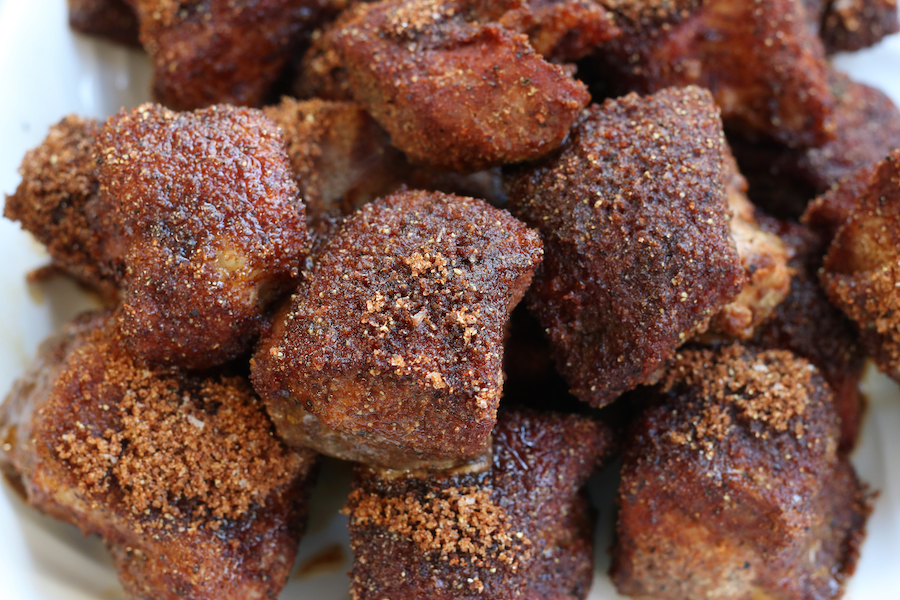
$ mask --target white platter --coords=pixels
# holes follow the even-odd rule
[[[0,0],[0,193],[12,193],[19,181],[16,169],[25,151],[41,142],[49,126],[70,112],[98,118],[148,99],[149,67],[143,54],[73,34],[66,25],[65,0]],[[124,598],[104,546],[97,538],[83,538],[76,528],[54,521],[25,506],[6,484],[0,484],[0,600],[116,600]],[[853,457],[861,477],[879,492],[857,573],[848,587],[847,600],[897,600],[900,596],[900,390],[886,378],[871,373],[864,383],[871,403],[864,425],[862,443]],[[43,250],[13,223],[0,219],[0,392],[1,398],[29,362],[41,340],[91,303],[89,299],[63,280],[26,285],[25,273],[48,262]],[[348,598],[346,571],[351,567],[344,519],[335,513],[349,487],[347,467],[331,461],[325,466],[326,481],[316,492],[309,534],[303,541],[295,574],[280,598],[296,600],[335,600]],[[838,66],[859,80],[883,89],[900,105],[900,36],[894,36],[875,48],[836,60]],[[609,485],[600,477],[591,488],[601,507],[597,569],[591,600],[611,600],[618,597],[605,573],[608,562],[605,551],[609,537]]]

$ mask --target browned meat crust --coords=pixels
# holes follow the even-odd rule
[[[825,12],[820,34],[829,53],[844,51],[854,51],[874,45],[886,36],[900,31],[898,20],[897,0],[832,0]]]
[[[412,166],[400,151],[390,145],[390,137],[358,103],[319,100],[299,101],[284,97],[279,105],[264,109],[266,114],[282,128],[294,177],[306,206],[307,219],[315,227],[322,215],[337,216],[348,215],[366,203],[395,191],[404,185],[417,189],[440,191],[484,199],[496,205],[505,201],[499,171],[483,171],[468,175]]]
[[[825,258],[820,276],[830,300],[844,311],[860,328],[862,345],[881,370],[900,381],[900,150],[895,150],[877,168],[868,185],[858,198],[856,206],[848,218],[838,230]]]
[[[289,452],[272,434],[272,427],[246,379],[219,374],[205,378],[188,377],[171,370],[149,370],[129,357],[117,336],[114,318],[108,314],[83,316],[43,346],[33,367],[21,378],[0,410],[0,460],[6,473],[19,479],[31,504],[49,514],[79,526],[84,533],[98,533],[110,548],[126,592],[133,598],[183,599],[274,598],[286,581],[306,519],[306,496],[311,484],[315,461],[313,451]]]
[[[53,126],[40,146],[26,153],[19,170],[22,180],[15,193],[6,199],[4,217],[21,222],[21,226],[46,246],[54,265],[98,291],[107,300],[114,301],[118,295],[116,276],[105,264],[100,233],[88,217],[89,205],[96,204],[98,184],[95,171],[94,145],[99,126],[94,120],[70,116]]]
[[[68,13],[69,23],[72,28],[86,34],[102,37],[118,43],[134,46],[139,46],[137,17],[126,0],[68,0]]]
[[[710,318],[740,291],[744,272],[731,239],[725,191],[730,175],[723,163],[727,150],[717,110],[708,92],[694,87],[664,90],[650,97],[629,96],[590,107],[560,150],[539,164],[511,169],[508,184],[511,211],[541,232],[547,254],[526,301],[549,335],[556,364],[577,397],[598,407],[609,403],[620,394],[650,379],[683,342],[706,328]]]
[[[832,112],[835,104],[827,83],[828,70],[821,42],[810,29],[803,4],[794,0],[712,0],[705,2],[694,0],[603,0],[604,4],[612,10],[622,35],[603,45],[595,55],[599,68],[618,93],[633,91],[648,93],[670,86],[699,85],[711,90],[729,127],[756,132],[791,146],[814,146],[827,142],[833,135]]]
[[[140,21],[140,40],[150,56],[154,69],[153,93],[156,100],[173,109],[185,110],[209,106],[218,103],[253,106],[261,105],[275,82],[281,76],[290,55],[307,33],[313,30],[320,21],[348,4],[343,0],[257,0],[253,2],[235,2],[231,0],[206,0],[188,3],[172,0],[129,0]]]
[[[300,261],[308,249],[309,239],[305,224],[303,203],[298,197],[279,128],[259,111],[218,106],[191,113],[175,113],[148,103],[130,112],[122,112],[108,120],[96,137],[100,195],[95,215],[107,260],[120,267],[123,301],[119,311],[120,327],[129,350],[149,361],[198,368],[220,364],[248,351],[261,326],[264,311],[289,286],[295,285]]]
[[[821,235],[826,244],[832,240],[840,227],[847,221],[853,212],[858,200],[865,194],[872,178],[876,173],[879,162],[867,165],[844,177],[827,191],[810,202],[800,220]]]
[[[527,35],[531,45],[538,54],[553,62],[568,62],[577,60],[586,56],[599,45],[615,37],[620,33],[610,12],[595,0],[505,0],[498,2],[482,2],[481,12],[484,16],[496,19],[507,28]]]
[[[840,451],[846,453],[852,450],[858,437],[862,414],[863,400],[858,387],[864,364],[856,328],[842,312],[830,303],[818,280],[818,273],[827,243],[823,238],[804,226],[769,218],[761,218],[763,228],[781,236],[791,250],[792,256],[790,264],[794,271],[789,294],[776,310],[774,318],[759,328],[750,344],[755,346],[788,350],[814,364],[833,390],[836,410],[841,421]]]
[[[345,222],[336,236],[327,243],[296,293],[277,315],[271,332],[263,339],[253,360],[253,380],[283,438],[290,444],[310,445],[325,453],[392,468],[453,465],[480,456],[488,447],[502,386],[502,328],[530,282],[534,269],[542,257],[539,237],[508,214],[477,200],[427,192],[401,192],[367,205]]]
[[[612,577],[620,593],[639,598],[671,599],[706,598],[741,600],[757,596],[801,600],[816,600],[839,597],[845,580],[852,574],[869,508],[849,461],[837,454],[838,426],[827,384],[810,364],[784,351],[755,352],[736,345],[713,351],[683,350],[660,386],[658,403],[648,409],[632,424],[625,446]]]
[[[800,148],[792,149],[780,144],[761,140],[751,141],[738,134],[728,135],[742,171],[750,183],[749,195],[753,201],[778,216],[796,218],[802,213],[810,199],[827,191],[832,185],[862,168],[876,164],[892,150],[900,146],[900,112],[886,95],[877,89],[852,81],[841,73],[831,72],[830,83],[837,102],[834,115],[835,139],[817,148]]]
[[[509,31],[496,22],[484,24],[469,20],[473,3],[465,0],[386,0],[374,4],[359,4],[348,18],[328,33],[328,42],[343,63],[353,95],[391,135],[392,142],[413,161],[444,169],[467,171],[537,158],[555,149],[563,141],[578,113],[591,99],[585,87],[561,67],[547,63],[529,44],[526,36]]]
[[[574,600],[586,598],[592,578],[592,518],[582,488],[591,472],[600,467],[612,450],[612,435],[606,427],[588,418],[519,411],[500,413],[495,434],[492,468],[484,473],[425,476],[393,476],[359,466],[346,510],[350,516],[351,546],[355,555],[350,593],[355,600],[378,600],[389,597],[410,600],[445,600],[495,598],[499,600],[534,599]]]

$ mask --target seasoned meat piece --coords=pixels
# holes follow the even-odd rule
[[[845,312],[860,328],[862,345],[881,370],[900,381],[900,150],[895,150],[877,168],[868,185],[858,198],[856,207],[837,232],[825,257],[820,275],[822,283],[831,301]]]
[[[108,120],[97,136],[100,194],[95,216],[103,236],[103,252],[110,262],[121,264],[123,300],[119,313],[120,328],[130,351],[148,361],[198,368],[220,364],[247,352],[260,329],[264,312],[281,292],[296,284],[300,263],[310,244],[303,212],[279,128],[259,111],[219,106],[191,113],[177,113],[147,103],[130,112],[122,112]]]
[[[358,4],[343,25],[330,31],[328,43],[342,60],[353,95],[391,135],[392,142],[414,162],[444,169],[468,171],[541,157],[559,146],[590,97],[584,85],[573,79],[566,69],[547,63],[529,44],[525,36],[513,32],[494,22],[483,24],[466,20],[473,2],[466,0],[386,0],[372,4]]]
[[[829,53],[844,51],[855,51],[874,45],[886,36],[900,31],[898,20],[897,0],[832,0],[826,10],[822,24],[821,33],[826,49]]]
[[[555,363],[577,397],[598,407],[651,378],[681,344],[706,328],[711,317],[736,296],[743,285],[743,269],[731,238],[725,188],[732,176],[723,161],[728,153],[716,107],[707,91],[693,87],[667,89],[646,98],[633,94],[590,107],[560,150],[540,163],[509,169],[508,189],[511,212],[540,231],[547,254],[526,301],[550,337]]]
[[[731,181],[727,187],[728,203],[732,214],[730,224],[731,232],[745,275],[745,284],[736,298],[717,313],[710,324],[710,330],[739,339],[751,338],[756,327],[769,319],[788,293],[791,283],[792,270],[788,267],[789,256],[787,247],[777,235],[761,229],[755,215],[755,208],[746,196],[747,182],[738,172],[735,163],[731,158],[727,163],[732,171]]]
[[[139,46],[138,33],[138,23],[136,15],[126,0],[68,0],[68,11],[69,23],[72,28],[86,34],[105,38],[118,43],[134,46]]]
[[[468,175],[412,166],[400,151],[390,145],[389,136],[360,105],[349,102],[332,102],[317,99],[301,102],[286,97],[279,105],[264,109],[265,113],[282,128],[295,180],[306,206],[307,218],[314,225],[324,215],[348,215],[366,203],[395,191],[405,184],[411,187],[477,197],[499,204],[505,201],[499,171],[484,171]]]
[[[311,451],[290,452],[272,435],[272,427],[246,379],[219,374],[203,378],[188,377],[173,370],[149,369],[131,359],[117,336],[114,317],[107,314],[81,317],[41,348],[37,362],[18,382],[0,410],[0,462],[5,473],[17,479],[34,507],[80,527],[85,534],[98,533],[110,548],[123,586],[130,597],[166,600],[274,598],[286,582],[304,526],[315,458]]]
[[[604,425],[583,417],[525,411],[501,412],[497,423],[491,469],[480,473],[463,472],[433,475],[384,473],[369,467],[358,466],[347,508],[354,560],[350,595],[356,600],[380,600],[385,597],[412,600],[457,600],[491,598],[501,600],[571,600],[587,598],[592,578],[593,520],[582,488],[591,472],[600,467],[613,449],[612,435]]]
[[[298,290],[280,311],[255,354],[252,369],[253,383],[264,400],[282,438],[289,444],[309,446],[327,454],[389,468],[448,467],[477,458],[488,449],[502,386],[502,334],[510,311],[522,297],[542,256],[539,237],[505,212],[473,199],[427,192],[400,192],[365,206],[345,222],[337,235],[326,244]]]
[[[861,168],[851,174],[844,177],[835,185],[826,192],[809,203],[801,218],[802,222],[821,235],[826,243],[831,241],[838,230],[851,215],[860,197],[865,194],[872,178],[878,170],[879,162]]]
[[[729,127],[761,134],[791,146],[817,146],[833,138],[832,113],[835,101],[828,86],[828,68],[821,42],[810,29],[803,4],[794,0],[707,0],[602,0],[612,11],[623,34],[608,42],[595,54],[599,69],[619,93],[630,91],[648,93],[670,86],[700,85],[711,90]]]
[[[46,245],[54,265],[98,291],[107,301],[114,302],[118,295],[115,273],[108,269],[104,261],[100,233],[88,217],[88,206],[96,203],[98,182],[95,171],[94,146],[98,128],[97,122],[72,115],[67,117],[52,127],[42,144],[26,153],[19,170],[23,178],[15,193],[6,199],[4,217],[17,221],[39,241]]]
[[[782,237],[792,253],[790,265],[794,272],[787,297],[776,309],[774,318],[757,328],[752,344],[758,347],[788,350],[814,364],[833,390],[836,409],[841,420],[840,451],[846,453],[852,450],[856,442],[861,422],[863,400],[859,390],[859,383],[864,365],[856,328],[839,309],[831,305],[817,278],[826,246],[822,237],[801,225],[769,218],[761,218],[762,228]]]
[[[637,598],[682,600],[686,598],[816,600],[840,597],[843,583],[853,573],[869,507],[850,463],[836,452],[839,431],[828,387],[813,366],[785,351],[755,351],[736,345],[716,350],[683,350],[659,387],[659,399],[634,422],[625,440],[612,578],[620,593]]]
[[[585,57],[600,44],[613,38],[620,33],[610,12],[595,0],[504,0],[499,2],[490,1],[482,2],[479,12],[482,20],[489,18],[497,20],[506,28],[526,34],[533,49],[545,58],[554,62],[570,62]]]
[[[481,2],[473,0],[455,3],[464,11],[467,20],[484,24],[493,23],[510,31],[527,35],[534,51],[553,63],[577,60],[587,55],[600,44],[616,36],[619,32],[609,12],[595,0],[506,0],[499,2]],[[305,54],[293,85],[295,96],[302,98],[320,98],[332,100],[352,100],[353,96],[342,57],[332,43],[333,32],[355,23],[357,17],[355,11],[347,11],[323,31],[317,31],[313,36],[312,44]],[[423,0],[414,0],[421,5]]]
[[[728,136],[743,173],[750,182],[749,196],[756,203],[777,216],[795,218],[799,216],[812,198],[827,191],[832,185],[862,168],[875,165],[893,149],[900,147],[900,112],[886,95],[877,89],[852,81],[834,70],[830,76],[831,87],[837,101],[835,112],[835,139],[817,148],[791,148],[775,142],[749,139],[738,134]]]
[[[255,106],[261,105],[275,82],[281,76],[290,55],[307,33],[312,31],[323,18],[346,6],[346,0],[259,0],[252,2],[235,2],[231,0],[206,0],[188,3],[169,0],[129,0],[137,15],[140,25],[140,40],[150,56],[154,69],[153,93],[156,100],[173,109],[185,110],[203,107],[218,103]]]

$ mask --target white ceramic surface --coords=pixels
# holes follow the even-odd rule
[[[66,25],[65,0],[0,0],[0,193],[12,193],[19,181],[16,170],[24,152],[40,142],[49,126],[70,112],[98,118],[148,99],[149,70],[145,57],[140,53],[73,34]],[[83,538],[76,529],[43,516],[24,505],[4,483],[0,487],[0,600],[115,600],[123,597],[103,544],[95,538]],[[900,594],[900,390],[891,382],[876,374],[865,381],[872,402],[863,431],[863,442],[853,458],[863,479],[880,492],[856,575],[848,587],[847,600],[898,600]],[[14,224],[0,218],[0,390],[1,396],[27,365],[41,339],[92,302],[64,280],[26,285],[25,273],[47,262],[43,250]],[[336,462],[325,463],[325,483],[316,491],[310,533],[302,543],[297,572],[282,595],[282,599],[327,600],[348,598],[346,575],[350,562],[344,519],[335,513],[349,487],[347,468]],[[900,37],[895,37],[873,49],[837,59],[837,64],[857,79],[882,88],[900,104]],[[609,472],[592,482],[592,492],[601,508],[597,574],[591,600],[618,598],[605,572],[608,561],[604,550],[610,536],[609,509],[615,479]],[[329,555],[328,568],[301,575],[314,558]]]

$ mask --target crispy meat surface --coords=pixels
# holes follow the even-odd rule
[[[153,93],[156,100],[173,109],[186,110],[222,103],[255,106],[262,104],[273,85],[282,74],[291,53],[307,33],[312,31],[321,19],[346,6],[346,0],[257,0],[253,2],[234,2],[230,0],[205,0],[189,3],[167,0],[130,0],[140,22],[140,40],[150,56],[154,69]]]
[[[506,28],[526,34],[531,45],[538,54],[553,62],[570,62],[585,57],[601,44],[615,37],[620,33],[610,12],[597,0],[504,0],[500,2],[481,2],[480,12],[483,18],[496,19]]]
[[[827,82],[828,69],[821,42],[809,27],[803,3],[792,0],[713,0],[702,2],[695,0],[603,0],[610,7],[623,34],[603,45],[595,55],[598,66],[618,93],[633,91],[648,93],[670,86],[700,85],[711,90],[728,126],[762,134],[791,146],[811,146],[823,144],[833,137],[832,113],[835,103]]]
[[[466,0],[387,0],[371,4],[362,3],[351,9],[353,14],[329,32],[326,44],[332,46],[343,64],[352,94],[390,134],[392,141],[411,161],[449,170],[469,171],[537,158],[558,147],[590,97],[584,85],[572,78],[569,71],[545,61],[530,45],[526,37],[505,28],[497,22],[480,23],[474,11],[476,3]]]
[[[779,143],[762,140],[750,140],[740,134],[728,135],[742,171],[750,183],[749,195],[753,201],[777,216],[796,218],[802,213],[811,199],[823,193],[840,180],[867,166],[874,166],[892,150],[900,146],[900,112],[886,95],[877,89],[853,81],[834,70],[830,75],[830,85],[837,102],[835,109],[835,139],[817,148],[791,148]]]
[[[780,236],[790,250],[792,257],[789,264],[794,272],[787,297],[776,309],[774,317],[757,329],[751,344],[763,348],[788,350],[814,364],[833,390],[835,405],[841,424],[840,451],[846,453],[852,450],[858,437],[862,414],[863,400],[859,390],[859,384],[864,364],[856,327],[841,311],[830,303],[817,277],[828,241],[806,227],[799,224],[763,217],[760,222],[764,229]]]
[[[820,275],[822,283],[831,301],[845,312],[860,328],[861,342],[868,355],[872,357],[880,369],[895,379],[900,380],[900,150],[895,150],[877,168],[849,217],[838,230],[825,257]]]
[[[32,506],[80,527],[84,533],[98,533],[110,548],[125,591],[133,598],[177,599],[274,598],[286,581],[306,520],[306,496],[311,486],[315,460],[312,450],[289,451],[273,436],[271,424],[246,378],[221,374],[192,378],[170,369],[150,369],[130,357],[119,339],[114,316],[94,314],[76,320],[43,346],[34,365],[18,382],[0,410],[0,460],[6,473],[19,480]]]
[[[820,34],[829,53],[844,51],[855,51],[874,45],[886,36],[900,31],[898,20],[897,0],[832,0],[825,11]]]
[[[488,449],[502,387],[502,335],[509,313],[526,291],[542,253],[539,236],[506,213],[478,200],[428,192],[399,192],[363,207],[343,224],[337,235],[327,242],[298,290],[280,311],[255,354],[252,370],[254,385],[264,399],[281,436],[289,444],[312,446],[327,454],[391,468],[445,467],[476,458]]]
[[[792,270],[788,267],[789,251],[779,236],[762,229],[757,221],[755,207],[746,196],[747,182],[738,172],[735,162],[731,159],[726,162],[732,169],[732,176],[727,188],[728,204],[732,215],[730,223],[731,232],[745,275],[745,284],[736,298],[721,309],[712,320],[709,330],[740,339],[747,339],[753,336],[755,328],[772,317],[779,304],[785,299],[791,284]]]
[[[838,427],[828,387],[813,365],[782,350],[755,351],[736,345],[715,350],[682,350],[658,389],[658,399],[633,423],[625,441],[612,578],[620,593],[634,597],[679,600],[686,598],[744,599],[755,597],[809,600],[840,597],[843,583],[852,573],[869,508],[849,461],[837,454]]]
[[[484,199],[494,204],[502,204],[505,199],[498,169],[468,174],[444,171],[411,165],[402,153],[391,145],[389,136],[358,103],[318,100],[304,101],[284,98],[280,104],[263,110],[282,129],[295,181],[306,206],[307,219],[315,227],[322,216],[346,216],[367,203],[397,190],[404,185],[417,189],[440,191]]]
[[[293,180],[280,129],[259,111],[220,106],[189,113],[176,113],[155,105],[147,104],[110,118],[96,136],[100,195],[94,217],[99,224],[104,254],[111,263],[120,265],[123,301],[119,311],[120,327],[129,350],[149,361],[198,368],[220,364],[247,352],[260,330],[264,312],[283,291],[296,284],[300,263],[309,245],[303,206]]]
[[[106,265],[102,248],[101,233],[88,216],[90,206],[96,204],[98,183],[95,171],[94,146],[99,127],[96,121],[71,115],[65,118],[51,128],[41,145],[26,153],[19,170],[22,180],[14,194],[6,198],[4,216],[18,222],[38,240],[46,246],[54,265],[96,290],[106,299],[112,301],[118,297],[116,275]]]
[[[350,517],[351,546],[355,554],[351,587],[353,600],[379,600],[386,597],[412,600],[496,598],[505,600],[549,598],[563,600],[586,598],[592,578],[592,517],[582,488],[591,472],[600,467],[613,449],[612,432],[598,422],[582,417],[525,411],[501,412],[497,423],[491,468],[484,472],[428,475],[407,474],[399,476],[359,466],[346,510]]]
[[[549,335],[557,367],[567,380],[573,394],[597,407],[609,403],[622,393],[650,379],[683,342],[707,328],[710,318],[737,295],[743,283],[743,269],[731,238],[725,188],[731,175],[724,163],[727,150],[717,110],[708,91],[693,87],[668,89],[644,98],[633,94],[590,107],[561,149],[540,163],[510,169],[507,181],[511,212],[539,230],[544,241],[545,257],[526,302]]]
[[[69,25],[74,29],[86,34],[106,38],[119,43],[134,46],[139,46],[138,31],[138,23],[136,15],[126,0],[67,0]]]
[[[865,194],[880,163],[876,163],[862,167],[856,171],[844,177],[840,181],[807,205],[806,209],[801,217],[801,221],[822,236],[826,243],[832,240],[840,227],[847,221],[855,209],[858,199]]]

